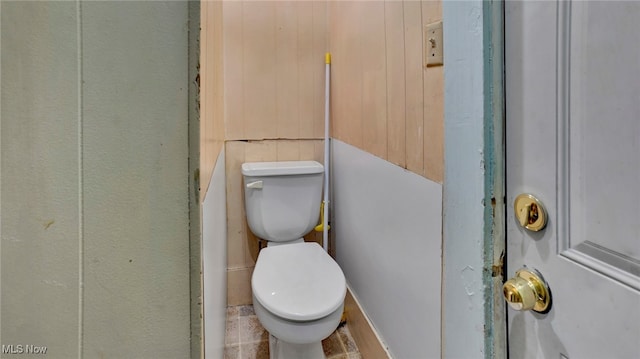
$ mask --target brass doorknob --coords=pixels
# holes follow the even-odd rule
[[[519,194],[514,201],[514,211],[520,225],[525,228],[532,231],[540,231],[546,226],[547,220],[546,210],[542,204],[537,198],[530,194]]]
[[[541,313],[545,313],[550,307],[551,300],[550,291],[548,286],[539,272],[534,269],[522,268],[516,272],[516,276],[506,281],[503,287],[503,292],[505,299],[511,308],[522,311],[532,310]]]

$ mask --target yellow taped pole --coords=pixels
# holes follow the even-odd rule
[[[328,51],[325,55],[325,123],[324,146],[324,172],[325,176],[324,181],[324,197],[322,209],[323,242],[323,247],[326,252],[329,252],[328,244],[329,240],[328,235],[329,225],[328,227],[329,213],[329,182],[330,162],[329,153],[330,149],[329,145],[329,120],[330,98],[330,75],[331,55]]]
[[[315,231],[318,232],[323,232],[324,230],[324,200],[321,204],[320,213],[321,218],[320,219],[320,223],[316,226],[314,228]],[[330,225],[328,225],[328,229],[330,229]]]
[[[328,223],[329,213],[329,153],[330,149],[329,138],[329,121],[330,99],[330,75],[331,55],[328,51],[325,55],[325,69],[326,73],[325,80],[325,122],[324,153],[325,172],[324,191],[324,200],[321,207],[321,218],[323,234],[323,247],[326,252],[328,252],[328,233],[329,227]],[[339,326],[342,326],[346,324],[346,308],[345,308],[340,318]]]

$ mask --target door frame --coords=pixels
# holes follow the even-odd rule
[[[190,330],[191,336],[190,359],[204,358],[204,328],[202,268],[202,221],[199,174],[200,162],[200,82],[199,78],[200,58],[200,1],[188,1],[188,8],[189,19],[188,28],[188,80],[188,143],[189,147],[188,174],[189,222],[189,250],[190,306]]]
[[[442,290],[442,358],[507,358],[506,312],[502,292],[504,278],[505,220],[506,216],[505,197],[505,159],[504,28],[504,1],[471,0],[467,1],[443,1],[445,97],[445,171],[443,191],[443,267]]]

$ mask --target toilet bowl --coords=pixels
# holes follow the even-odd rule
[[[252,288],[254,309],[261,323],[272,336],[270,343],[275,358],[324,358],[320,341],[329,336],[336,328],[339,323],[343,310],[346,287],[344,276],[336,262],[316,243],[299,242],[294,244],[267,247],[260,252],[252,278]]]
[[[315,242],[304,242],[302,237],[317,224],[322,190],[322,165],[313,161],[288,161],[280,162],[246,163],[242,165],[245,188],[245,203],[249,227],[255,235],[268,241],[268,246],[260,251],[252,277],[252,289],[254,309],[259,320],[270,335],[270,359],[324,359],[321,341],[330,335],[338,325],[343,311],[346,292],[346,283],[344,275],[337,263]]]

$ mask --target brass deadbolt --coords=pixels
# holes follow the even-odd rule
[[[511,308],[520,311],[532,310],[541,313],[545,313],[550,307],[551,299],[549,287],[540,274],[534,269],[522,268],[516,272],[516,276],[508,280],[503,286],[503,292],[505,299]]]
[[[514,201],[514,211],[520,225],[529,230],[537,232],[545,228],[547,221],[547,216],[545,208],[537,198],[530,194],[519,194]]]

